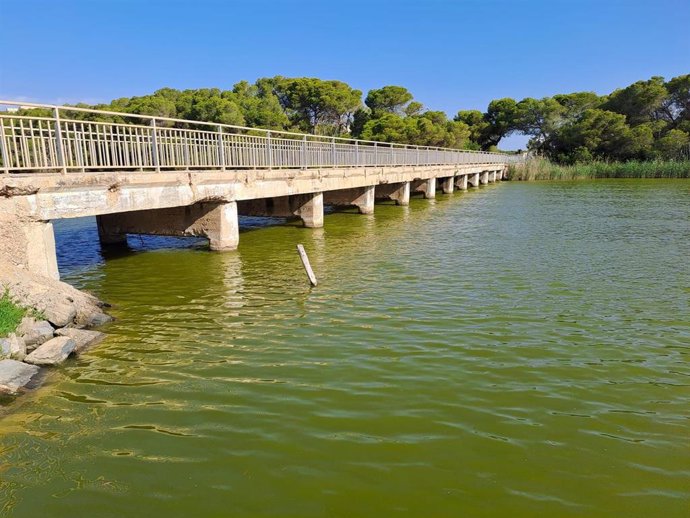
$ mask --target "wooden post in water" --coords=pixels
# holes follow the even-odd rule
[[[298,244],[297,249],[306,272],[310,282],[312,286],[317,286],[317,280],[313,271],[310,264],[308,257],[304,248],[302,244]]]

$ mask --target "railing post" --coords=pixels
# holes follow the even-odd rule
[[[332,166],[335,167],[336,167],[336,144],[335,137],[333,137],[332,140]]]
[[[378,149],[377,144],[378,143],[374,142],[374,165],[377,166],[378,166]]]
[[[358,141],[355,141],[355,166],[357,167],[359,164],[359,150]]]
[[[53,110],[55,121],[55,128],[56,150],[58,165],[61,168],[62,174],[66,174],[67,172],[65,157],[62,139],[61,125],[60,122],[59,110],[56,106]]]
[[[420,164],[420,150],[419,146],[416,146],[416,165],[419,166]]]
[[[305,169],[307,168],[307,137],[308,136],[304,135],[302,140],[301,149],[301,160],[302,168]]]
[[[223,172],[226,168],[225,153],[223,138],[223,131],[222,126],[218,126],[218,152],[220,165]]]
[[[4,124],[4,120],[0,117],[0,155],[2,159],[3,165],[3,172],[7,175],[9,172],[9,162],[7,150],[5,130]]]
[[[271,132],[267,130],[267,146],[268,162],[267,164],[269,168],[273,168],[272,144],[271,139]]]
[[[155,119],[151,119],[152,135],[151,133],[152,139],[151,143],[152,147],[152,162],[157,172],[160,172],[160,167],[158,150],[157,135],[157,128]]]

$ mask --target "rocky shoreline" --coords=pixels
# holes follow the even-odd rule
[[[20,265],[0,260],[0,288],[7,291],[12,300],[23,307],[30,309],[34,316],[25,316],[16,330],[5,337],[0,337],[0,395],[15,395],[21,393],[37,376],[42,369],[59,365],[72,355],[78,354],[100,341],[105,335],[101,332],[88,329],[105,323],[113,319],[102,311],[107,305],[91,295],[78,290],[63,282],[29,272]]]

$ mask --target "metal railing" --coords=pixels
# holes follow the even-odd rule
[[[0,111],[0,170],[4,173],[43,172],[131,171],[252,169],[261,168],[301,168],[384,166],[414,166],[510,163],[521,159],[517,155],[409,145],[313,135],[283,131],[267,130],[222,124],[72,107],[8,101],[0,101],[0,106],[50,110],[51,116],[20,115],[14,111]],[[87,117],[113,119],[117,121],[92,120]]]

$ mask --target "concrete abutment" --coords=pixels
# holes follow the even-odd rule
[[[25,249],[23,254],[26,259],[26,266],[29,271],[42,275],[49,278],[59,280],[59,273],[58,269],[53,224],[49,221],[32,221],[23,223],[22,230],[25,236]]]

